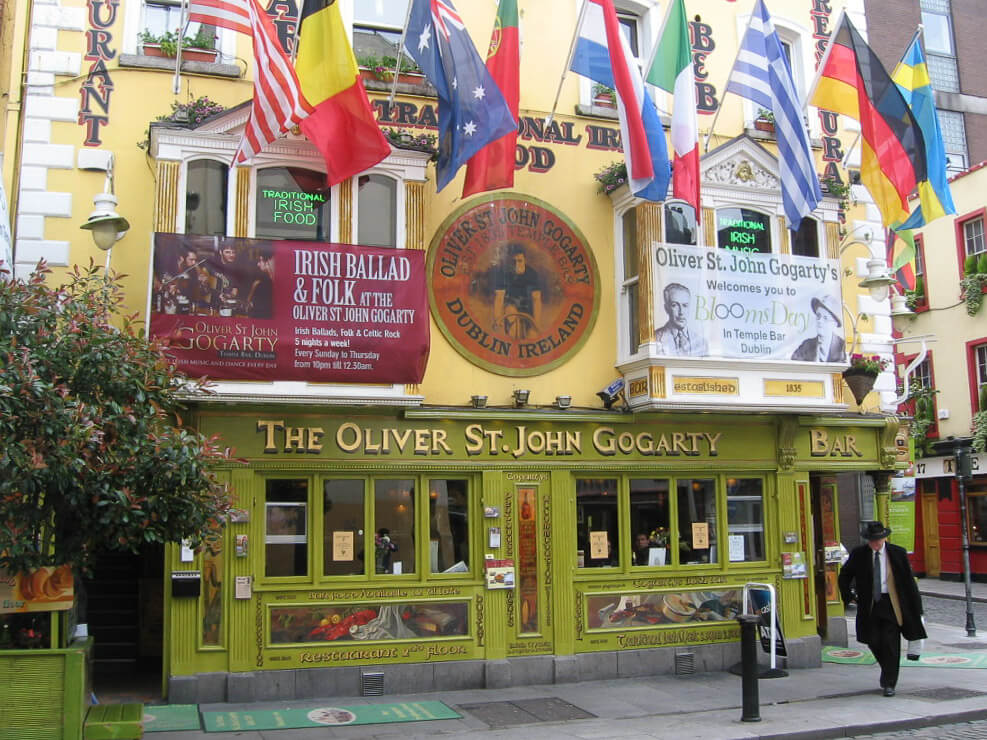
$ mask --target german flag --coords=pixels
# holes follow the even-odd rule
[[[391,148],[378,125],[368,99],[336,0],[305,0],[302,10],[296,71],[303,94],[315,111],[299,124],[306,137],[320,150],[326,163],[328,184],[334,185],[373,166],[390,154]]]
[[[837,30],[831,39],[818,73],[816,85],[810,97],[810,104],[855,119],[860,122],[862,155],[861,178],[881,212],[885,227],[904,222],[909,217],[908,196],[917,189],[921,198],[934,194],[928,181],[924,141],[921,130],[906,101],[878,58],[865,42],[844,12]]]

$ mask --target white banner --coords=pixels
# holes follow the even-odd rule
[[[665,244],[654,246],[655,274],[655,341],[660,355],[816,362],[846,362],[846,347],[838,262],[834,260]]]

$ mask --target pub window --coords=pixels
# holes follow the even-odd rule
[[[265,575],[269,577],[281,577],[304,576],[308,574],[308,542],[307,531],[308,481],[304,479],[271,479],[266,482],[265,509]]]
[[[620,553],[617,479],[576,479],[577,532],[577,564],[578,568],[618,566]]]
[[[735,478],[731,477],[726,479],[728,544],[729,562],[766,560],[764,533],[763,493],[763,481],[758,478]]]
[[[384,573],[397,575],[415,572],[415,481],[410,479],[379,479],[374,481],[374,556],[375,572],[379,574]]]
[[[323,523],[324,561],[323,574],[327,576],[360,575],[365,573],[364,553],[365,543],[365,481],[361,479],[324,480],[323,487]]]
[[[688,565],[714,563],[718,562],[716,534],[717,530],[717,504],[715,479],[681,479],[677,481],[677,499],[679,532],[685,540],[685,544],[680,553],[680,563]]]
[[[792,240],[792,254],[798,256],[819,258],[818,224],[816,220],[808,217],[803,217],[799,226],[798,230],[791,232]]]
[[[664,204],[664,215],[665,241],[672,244],[697,245],[697,225],[695,209],[688,203],[681,200]]]
[[[677,538],[673,539],[670,510],[670,482],[666,479],[631,479],[629,483],[630,508],[630,531],[633,538],[631,563],[635,566],[662,566],[673,564],[670,549],[671,543],[677,543]]]
[[[273,167],[257,170],[255,224],[255,238],[263,238],[329,241],[330,231],[330,190],[325,186],[325,173],[294,167]]]
[[[982,484],[971,484],[968,489],[969,515],[969,540],[971,544],[980,545],[987,545],[987,487]]]
[[[632,208],[622,215],[622,240],[623,244],[622,255],[622,278],[621,290],[624,300],[624,321],[626,333],[628,354],[633,354],[637,352],[641,342],[639,315],[639,264],[636,221],[636,211]]]
[[[431,573],[469,572],[469,510],[468,481],[460,479],[430,479],[429,484],[430,564]]]
[[[378,174],[369,174],[358,177],[358,244],[370,246],[393,247],[397,245],[397,229],[396,225],[397,203],[397,181],[390,177]]]
[[[727,207],[716,210],[717,246],[724,249],[745,252],[772,253],[771,218],[767,215],[751,209],[738,207]]]
[[[226,164],[212,160],[202,159],[188,162],[187,169],[185,205],[185,234],[226,236],[227,214],[228,176],[229,168]]]

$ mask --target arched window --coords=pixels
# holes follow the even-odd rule
[[[268,238],[329,241],[330,233],[330,191],[325,185],[325,174],[320,172],[294,167],[271,167],[257,171],[255,237]]]
[[[664,204],[664,216],[665,242],[674,244],[697,245],[697,223],[695,210],[689,203],[682,201],[677,201]]]
[[[748,208],[736,207],[726,207],[716,210],[717,246],[720,248],[744,252],[772,253],[772,239],[771,218],[766,214]]]
[[[397,246],[396,214],[397,210],[397,183],[393,178],[378,174],[359,175],[358,181],[357,210],[358,216],[357,243],[361,245],[393,247]]]
[[[187,167],[185,211],[185,234],[220,236],[226,235],[227,214],[228,178],[229,167],[223,163],[214,160],[202,159],[188,162]]]
[[[798,230],[792,234],[792,255],[808,257],[819,257],[818,223],[815,219],[808,217],[803,217]]]

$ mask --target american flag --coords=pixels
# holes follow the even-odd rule
[[[251,35],[250,17],[246,8],[243,3],[236,0],[191,0],[189,7],[189,19],[192,21],[231,29],[247,35]]]
[[[312,108],[302,94],[294,68],[282,49],[274,25],[257,0],[244,0],[246,7],[233,0],[192,0],[190,18],[251,35],[253,39],[255,61],[254,80],[254,94],[251,114],[234,158],[234,164],[246,162],[255,156],[266,146],[298,124],[312,112]]]

